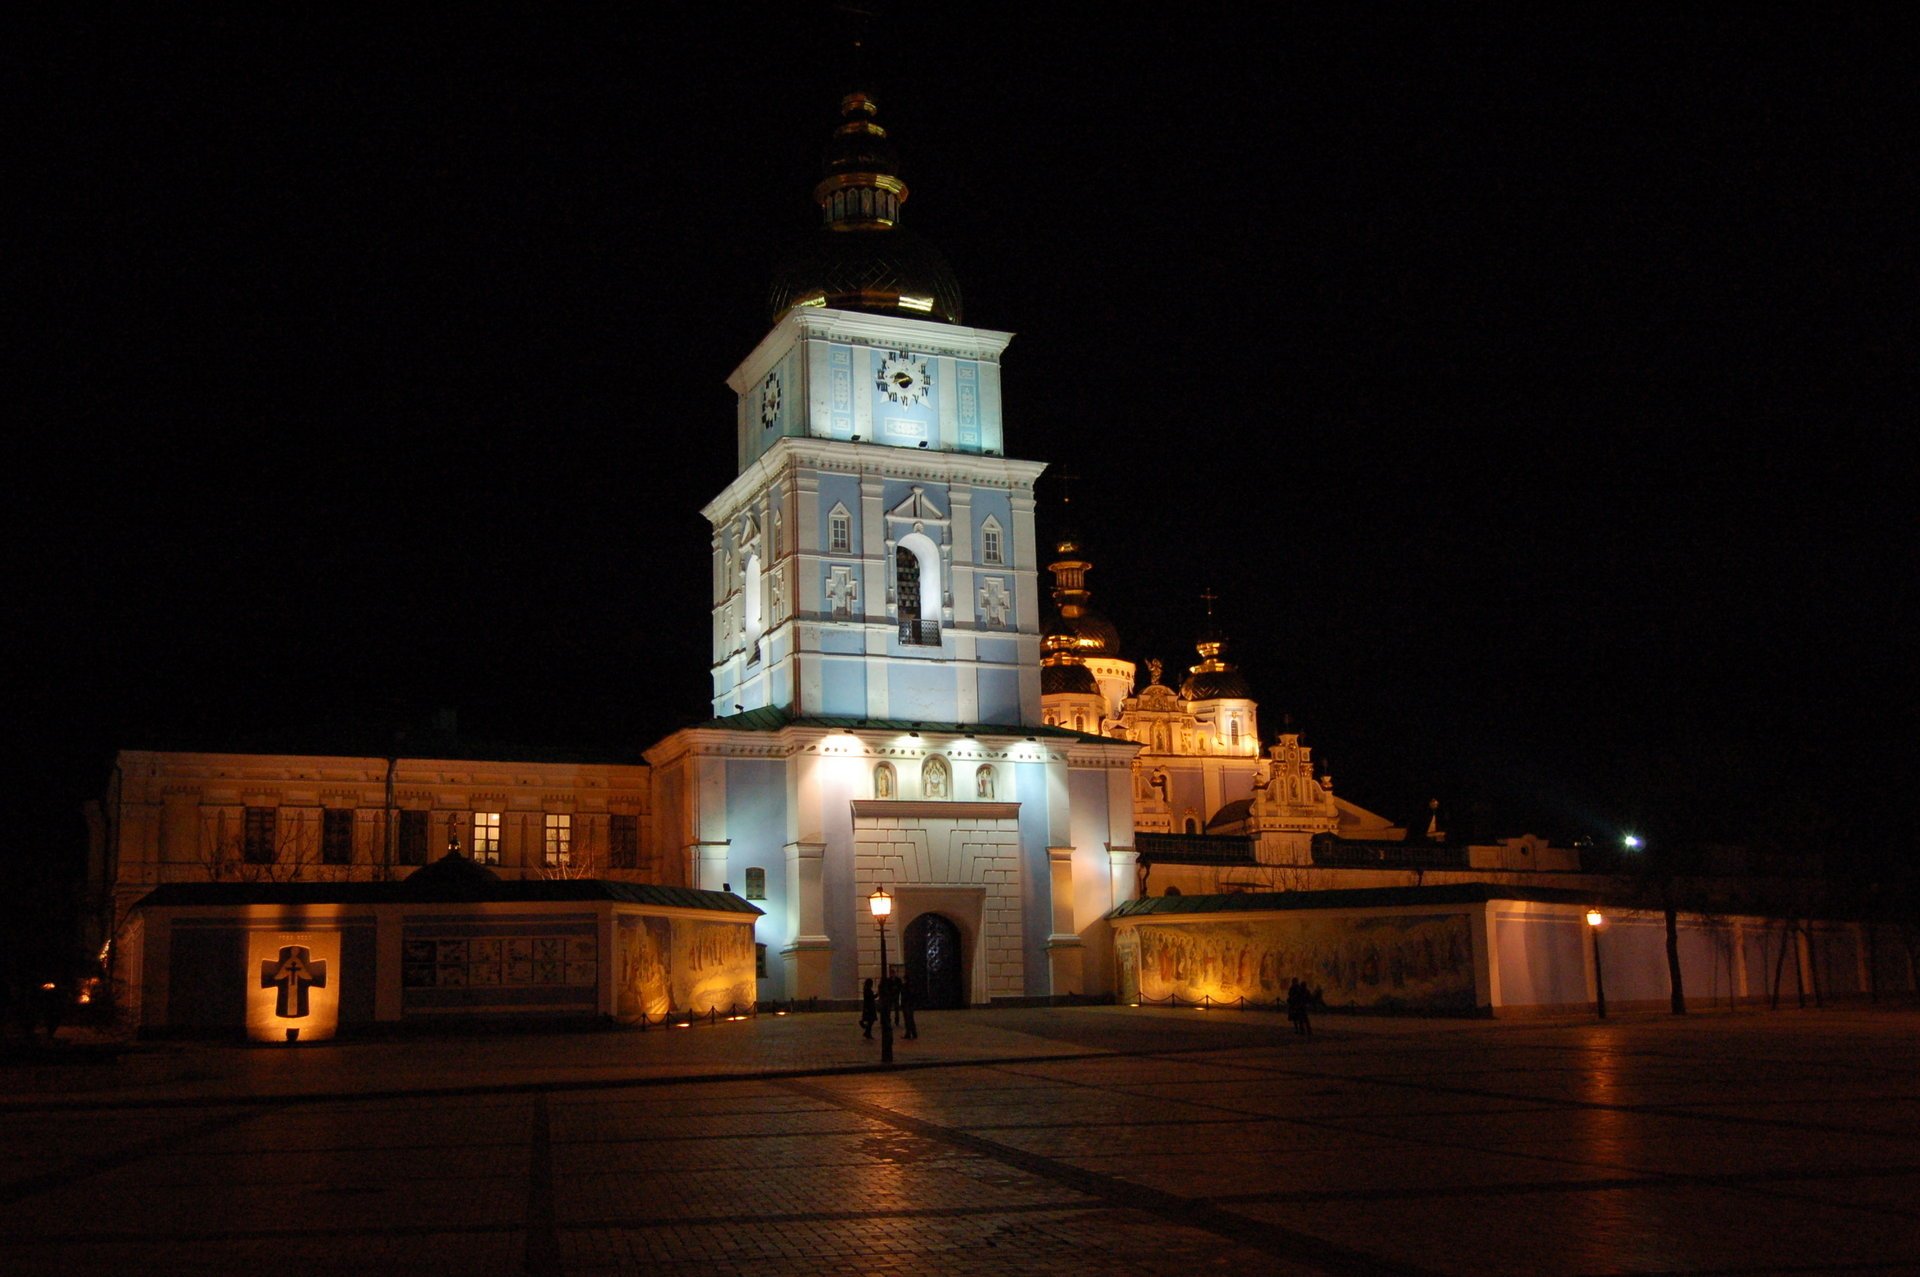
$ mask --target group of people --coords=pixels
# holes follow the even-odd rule
[[[869,978],[864,981],[860,1022],[864,1038],[871,1039],[874,1025],[889,1016],[894,1025],[901,1028],[903,1039],[912,1040],[918,1037],[912,998],[905,981],[897,976],[889,975],[882,978],[877,994],[874,980]]]

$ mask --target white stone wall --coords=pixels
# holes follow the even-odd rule
[[[976,1001],[1025,995],[1019,832],[1016,819],[903,815],[860,816],[854,828],[856,879],[862,897],[881,885],[896,896],[895,938],[919,911],[944,913],[962,928],[968,963],[970,996]],[[878,929],[860,927],[861,970],[878,969]],[[899,962],[897,946],[889,956]]]

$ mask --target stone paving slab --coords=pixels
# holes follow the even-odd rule
[[[648,1035],[608,1033],[262,1049],[168,1046],[172,1082],[142,1061],[67,1089],[0,1071],[0,1210],[0,1273],[452,1272],[879,1273],[1716,1273],[1920,1272],[1920,1015],[1892,1010],[1518,1024],[1320,1019],[1312,1041],[1296,1040],[1275,1017],[1081,1008],[940,1016],[923,1049],[883,1072],[846,1017],[813,1016]]]

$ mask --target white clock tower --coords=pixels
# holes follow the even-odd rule
[[[876,934],[863,902],[877,885],[895,895],[901,964],[922,1006],[959,1005],[1108,988],[1104,964],[1085,961],[1083,937],[1116,902],[1115,882],[1132,883],[1130,761],[1138,746],[1043,726],[1033,484],[1045,466],[1004,456],[1000,361],[1011,334],[962,326],[959,289],[942,255],[896,226],[907,191],[870,97],[848,95],[815,194],[823,220],[811,243],[781,268],[771,294],[772,329],[728,380],[737,395],[737,477],[703,509],[712,526],[712,719],[651,748],[660,845],[683,848],[686,885],[739,890],[764,908],[762,997],[854,997],[862,977],[878,974]]]

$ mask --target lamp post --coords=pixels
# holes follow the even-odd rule
[[[886,928],[887,919],[892,912],[893,898],[882,888],[877,888],[869,897],[870,909],[879,930],[881,990],[880,1006],[881,1030],[881,1061],[889,1064],[893,1062],[892,1009],[884,995],[889,971],[887,957]]]
[[[1606,916],[1597,909],[1591,909],[1586,913],[1585,918],[1591,932],[1593,949],[1597,1016],[1603,1019],[1607,1017],[1600,943],[1600,934],[1607,924]]]

